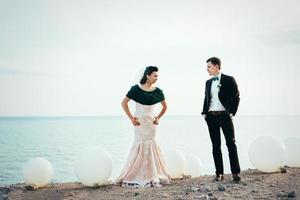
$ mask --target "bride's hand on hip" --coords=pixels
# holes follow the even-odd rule
[[[139,126],[140,124],[140,122],[139,122],[137,117],[132,117],[131,120],[134,126]]]
[[[159,118],[158,117],[154,117],[154,119],[153,124],[158,125],[159,123]]]

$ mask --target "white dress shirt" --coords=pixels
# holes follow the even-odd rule
[[[211,90],[211,100],[210,104],[209,111],[224,111],[226,110],[224,106],[221,103],[219,99],[218,95],[220,88],[221,73],[220,73],[216,76],[213,77],[218,77],[218,80],[216,80],[212,81]]]

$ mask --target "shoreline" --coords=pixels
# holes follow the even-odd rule
[[[277,172],[273,173],[264,173],[254,169],[245,170],[241,172],[242,181],[238,183],[233,182],[230,174],[224,174],[225,180],[220,182],[213,182],[214,175],[206,175],[195,178],[185,177],[181,179],[172,180],[171,184],[158,188],[149,188],[137,189],[125,188],[110,184],[94,188],[85,186],[77,182],[63,183],[51,183],[42,188],[32,190],[23,183],[18,183],[4,186],[0,186],[0,200],[9,199],[20,200],[43,199],[48,200],[52,199],[59,200],[84,199],[88,200],[99,199],[116,199],[120,200],[133,199],[152,199],[159,200],[164,199],[169,200],[174,199],[178,200],[191,199],[223,199],[227,200],[232,199],[295,199],[300,198],[300,168],[294,168],[286,167],[286,173]]]

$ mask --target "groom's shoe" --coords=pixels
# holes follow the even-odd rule
[[[223,174],[218,174],[216,175],[214,180],[217,181],[223,181],[224,179],[224,178]]]
[[[237,182],[241,181],[241,178],[239,174],[234,174],[232,175],[233,181]]]

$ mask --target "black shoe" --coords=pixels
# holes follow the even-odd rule
[[[217,174],[214,179],[216,181],[223,181],[224,179],[224,178],[223,174]]]
[[[237,182],[241,181],[241,176],[240,178],[239,174],[234,174],[232,175],[233,181]]]

